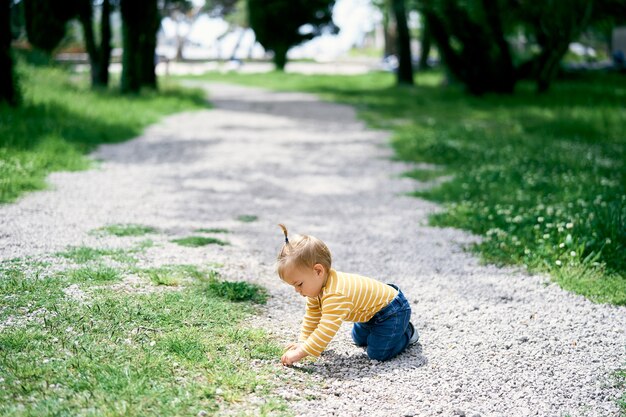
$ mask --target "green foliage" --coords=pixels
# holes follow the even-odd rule
[[[222,246],[229,245],[229,243],[216,238],[209,237],[195,236],[191,236],[185,238],[175,239],[171,241],[182,246],[192,247],[196,247],[205,246],[211,244],[216,244]]]
[[[50,53],[56,48],[65,36],[67,22],[77,14],[77,8],[78,2],[74,1],[68,1],[61,4],[52,0],[23,0],[24,6],[24,13],[26,30],[29,42],[37,48]]]
[[[23,65],[17,67],[20,74],[24,98],[22,107],[13,108],[0,104],[0,204],[13,201],[25,192],[46,188],[45,176],[52,171],[85,169],[91,165],[83,155],[102,143],[114,143],[123,141],[139,135],[144,127],[157,121],[161,116],[174,112],[205,107],[203,93],[199,91],[182,90],[172,86],[164,88],[161,93],[146,93],[131,98],[121,96],[112,90],[97,92],[90,91],[88,79],[84,76],[71,75],[58,69],[48,68],[36,68]]]
[[[575,41],[590,25],[595,4],[586,0],[573,0],[566,3],[557,1],[541,2],[512,2],[508,0],[419,0],[418,7],[448,70],[454,79],[464,84],[470,93],[478,95],[488,92],[509,93],[513,92],[516,82],[524,78],[536,79],[539,92],[546,91],[558,72],[559,64],[567,50],[570,43]],[[523,46],[513,40],[521,37],[527,40]]]
[[[270,396],[271,385],[266,382],[273,369],[265,362],[276,360],[281,351],[261,330],[244,328],[240,324],[252,311],[250,306],[231,303],[206,291],[203,283],[191,283],[178,291],[165,291],[146,294],[115,293],[107,289],[90,290],[91,285],[102,285],[98,282],[87,282],[83,288],[89,296],[87,302],[79,303],[65,296],[63,291],[71,281],[64,280],[69,274],[58,274],[39,278],[24,272],[18,277],[0,279],[0,297],[4,301],[0,313],[0,322],[7,325],[0,334],[0,415],[10,416],[103,415],[111,416],[196,415],[202,409],[210,415],[220,415],[222,410],[252,392],[270,397],[273,411],[283,410],[285,404]]]
[[[286,54],[291,47],[320,35],[324,29],[330,28],[336,30],[336,28],[332,22],[332,10],[335,0],[247,0],[248,8],[248,16],[250,27],[254,30],[256,38],[266,50],[273,51],[274,55],[274,62],[278,70],[283,70],[286,63]],[[308,32],[302,31],[303,26],[307,28]]]
[[[524,265],[534,271],[547,271],[564,287],[597,301],[626,305],[626,189],[626,139],[622,133],[626,120],[622,102],[626,92],[626,80],[618,75],[592,74],[558,82],[551,93],[537,97],[529,83],[522,83],[516,96],[487,96],[480,98],[466,96],[457,88],[432,88],[441,75],[429,74],[417,77],[418,88],[410,90],[393,87],[393,76],[389,74],[373,74],[362,76],[308,76],[274,73],[254,76],[209,74],[205,77],[281,89],[294,89],[320,93],[324,97],[354,105],[372,126],[394,130],[393,145],[399,158],[411,162],[434,164],[442,174],[452,176],[451,181],[414,195],[443,203],[445,211],[432,217],[431,224],[463,228],[483,236],[483,241],[474,247],[490,263]]]

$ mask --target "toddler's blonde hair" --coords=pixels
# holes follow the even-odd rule
[[[279,277],[284,280],[283,272],[287,265],[294,265],[311,268],[318,263],[325,267],[327,272],[330,270],[332,261],[330,251],[324,242],[310,235],[299,235],[294,238],[289,238],[287,229],[285,225],[279,224],[285,236],[285,241],[277,257],[276,267]]]

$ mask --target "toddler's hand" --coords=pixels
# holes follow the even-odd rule
[[[287,345],[287,351],[282,355],[281,359],[281,363],[286,366],[290,366],[308,355],[304,350],[302,350],[299,343],[291,343]]]
[[[299,342],[291,342],[285,346],[284,352],[297,348],[301,345],[300,344]]]

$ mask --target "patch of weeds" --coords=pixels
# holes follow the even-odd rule
[[[164,265],[164,266],[134,270],[138,274],[147,277],[152,282],[157,285],[174,286],[178,286],[185,280],[193,280],[200,281],[213,279],[214,271],[210,270],[207,272],[200,270],[196,265]]]
[[[215,238],[210,237],[194,236],[184,238],[171,240],[174,243],[176,243],[182,246],[191,247],[196,247],[205,246],[211,244],[216,244],[222,246],[229,245],[229,243],[225,241]]]
[[[213,294],[231,301],[239,302],[244,301],[250,301],[261,304],[265,304],[268,297],[266,290],[260,286],[243,281],[233,282],[214,279],[209,281],[208,286],[208,291]]]
[[[0,381],[0,415],[31,416],[79,415],[135,416],[156,415],[197,415],[200,409],[211,415],[221,415],[223,410],[256,391],[260,381],[271,381],[275,368],[264,363],[277,360],[282,350],[261,330],[241,328],[240,324],[252,311],[252,307],[233,303],[207,292],[204,282],[193,282],[180,291],[144,294],[121,294],[106,290],[95,292],[89,304],[76,303],[63,297],[62,289],[66,283],[61,275],[38,281],[20,279],[0,280],[0,294],[12,296],[3,300],[15,307],[34,300],[53,304],[53,313],[41,323],[26,322],[24,326],[4,328],[0,335],[0,367],[2,374]],[[255,415],[272,415],[285,409],[285,402],[270,395],[269,400]],[[190,266],[178,266],[179,270],[194,271]]]
[[[239,215],[236,219],[242,222],[247,223],[253,222],[258,220],[258,216],[254,215],[249,215],[245,214],[247,215]]]
[[[142,235],[157,233],[158,231],[156,228],[149,226],[137,224],[115,224],[102,227],[94,230],[95,233],[102,233],[116,236],[120,237],[131,236],[144,236]]]
[[[229,230],[221,228],[199,228],[201,229],[196,229],[195,232],[202,233],[230,233]]]
[[[116,269],[105,265],[98,265],[94,266],[84,267],[65,272],[71,283],[107,283],[120,281],[122,277],[120,272]]]

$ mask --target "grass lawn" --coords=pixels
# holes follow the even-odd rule
[[[139,135],[146,126],[156,122],[164,115],[185,110],[207,108],[204,92],[179,88],[170,82],[160,82],[160,92],[147,92],[134,96],[121,96],[113,82],[109,91],[92,92],[89,87],[87,74],[77,75],[55,68],[37,68],[22,63],[17,69],[23,91],[24,101],[20,108],[12,108],[0,103],[0,203],[12,202],[25,192],[46,188],[45,178],[48,173],[55,171],[84,169],[90,167],[90,162],[84,155],[100,144],[120,142]]]
[[[262,288],[242,282],[222,282],[216,270],[187,265],[171,265],[152,268],[138,268],[130,264],[113,267],[106,264],[106,257],[113,251],[93,253],[87,263],[80,257],[75,265],[59,272],[50,272],[49,265],[39,265],[26,259],[0,262],[0,331],[0,416],[95,416],[200,415],[217,415],[251,393],[267,399],[266,403],[255,406],[254,415],[284,415],[287,406],[272,394],[272,374],[281,350],[263,331],[245,326],[245,319],[255,312],[254,302],[265,303],[266,295]],[[143,277],[142,290],[125,289],[124,280],[130,275]]]
[[[327,99],[354,105],[370,126],[393,130],[392,143],[400,160],[433,163],[436,169],[408,172],[409,176],[425,182],[446,174],[453,179],[414,195],[444,204],[445,212],[430,217],[431,224],[467,229],[485,238],[474,247],[488,263],[524,265],[532,271],[547,271],[562,287],[583,295],[594,301],[626,305],[626,137],[626,77],[613,74],[585,75],[556,82],[549,94],[537,95],[532,84],[520,83],[515,95],[507,96],[488,95],[480,98],[468,96],[458,87],[440,87],[441,75],[437,73],[417,74],[417,86],[413,88],[395,88],[393,74],[379,73],[357,76],[311,76],[276,73],[264,74],[206,74],[201,79],[224,81],[284,90],[296,90],[316,93]]]

